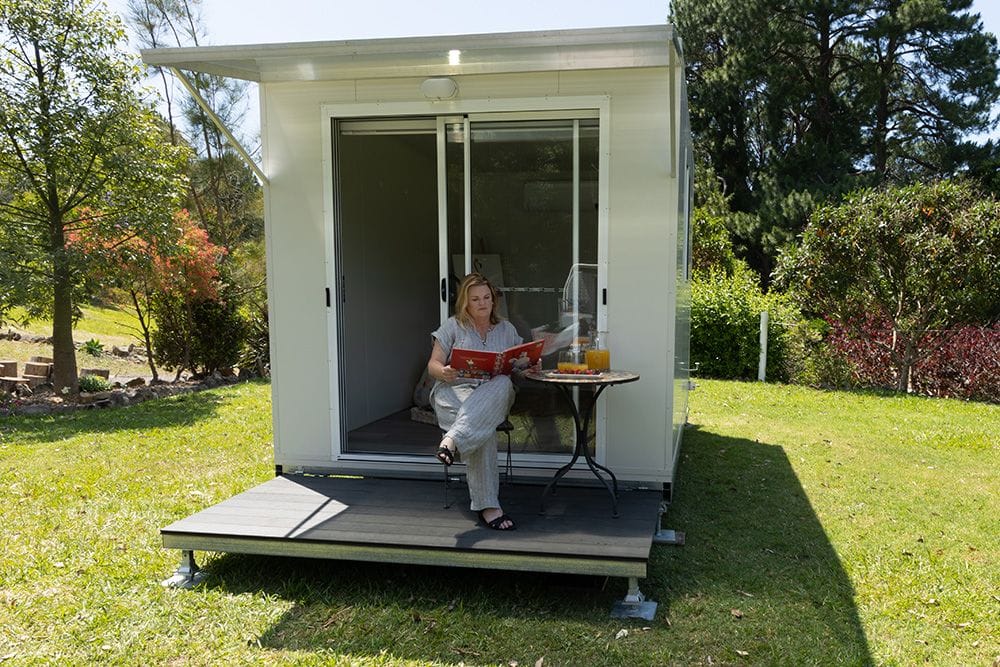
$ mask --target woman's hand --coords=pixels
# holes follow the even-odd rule
[[[427,369],[430,375],[435,379],[444,382],[450,383],[455,381],[458,377],[458,371],[450,366],[447,362],[447,356],[439,343],[435,340]]]

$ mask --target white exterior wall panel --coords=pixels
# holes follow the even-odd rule
[[[328,285],[326,246],[330,241],[323,214],[322,128],[318,105],[332,96],[354,96],[354,86],[348,82],[316,84],[267,84],[262,86],[266,123],[262,123],[262,138],[266,151],[269,181],[266,217],[266,229],[271,259],[269,306],[272,335],[272,381],[277,389],[273,392],[275,463],[289,467],[329,466],[331,460],[329,352],[329,319],[325,301],[325,289]]]
[[[672,445],[674,276],[676,269],[676,179],[670,176],[670,90],[666,68],[645,69],[504,74],[457,77],[460,93],[454,101],[429,104],[419,96],[420,78],[321,82],[273,83],[263,84],[265,166],[270,178],[267,201],[274,397],[276,463],[288,469],[331,467],[336,446],[331,426],[331,372],[336,372],[336,360],[329,359],[333,319],[324,302],[324,291],[335,274],[329,263],[333,239],[329,207],[331,187],[323,163],[327,139],[321,112],[324,105],[388,103],[393,114],[404,114],[410,101],[415,114],[463,112],[463,101],[567,97],[609,96],[609,148],[608,315],[614,366],[639,370],[643,378],[637,383],[610,388],[600,398],[606,419],[607,463],[623,480],[662,482],[672,479],[674,454]]]

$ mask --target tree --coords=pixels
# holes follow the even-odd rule
[[[154,68],[160,77],[172,139],[178,143],[185,142],[194,148],[197,156],[190,166],[190,186],[187,205],[208,232],[212,241],[226,249],[228,258],[240,242],[263,234],[262,190],[253,173],[242,161],[201,106],[186,92],[176,101],[171,83],[162,68]],[[198,46],[205,35],[201,17],[201,0],[128,0],[127,18],[141,46],[151,48],[166,46]],[[191,72],[189,80],[216,116],[232,130],[243,124],[248,83],[227,77]]]
[[[72,232],[81,230],[117,239],[132,237],[154,238],[169,233],[172,213],[185,184],[181,173],[186,152],[163,141],[164,133],[152,110],[137,93],[140,69],[126,54],[124,34],[120,22],[92,0],[69,2],[58,0],[0,0],[0,198],[0,260],[16,301],[28,306],[33,314],[50,314],[53,321],[54,384],[57,390],[77,390],[77,373],[72,331],[78,301],[83,295],[88,263],[87,253],[75,252],[68,241]]]
[[[706,278],[713,273],[731,276],[739,270],[748,269],[744,262],[735,256],[730,229],[740,223],[733,218],[747,217],[747,214],[734,214],[729,207],[729,200],[722,188],[719,180],[712,174],[710,166],[699,160],[696,164],[696,180],[702,183],[695,198],[695,205],[691,217],[692,233],[692,271],[695,279]]]
[[[860,337],[871,323],[887,323],[893,333],[887,346],[899,391],[908,391],[912,365],[941,340],[941,335],[959,325],[989,323],[1000,319],[1000,202],[980,195],[968,181],[958,180],[861,191],[850,196],[843,205],[819,208],[812,216],[799,246],[782,255],[777,274],[780,283],[792,288],[808,311],[837,320]]]
[[[997,40],[984,32],[978,15],[970,13],[971,0],[748,0],[675,0],[671,8],[684,43],[690,78],[692,128],[698,145],[725,183],[734,211],[755,215],[740,221],[746,226],[732,229],[739,251],[766,278],[778,248],[796,238],[815,206],[837,199],[859,187],[951,176],[969,168],[981,153],[966,137],[989,126],[991,106],[999,99]]]
[[[158,380],[153,341],[154,335],[152,312],[156,303],[172,295],[181,306],[180,319],[185,316],[183,305],[194,300],[214,300],[218,298],[218,267],[226,251],[208,241],[206,232],[195,224],[186,209],[175,213],[169,233],[153,240],[132,236],[117,238],[92,234],[91,230],[73,231],[69,242],[74,251],[84,253],[91,259],[87,278],[102,286],[122,289],[127,293],[139,323],[139,332],[147,350],[147,359],[154,381]],[[191,343],[181,335],[176,345],[186,353]],[[162,323],[161,328],[170,329],[173,320]],[[182,323],[178,328],[185,331],[191,328]]]
[[[880,181],[904,182],[915,178],[931,178],[951,175],[968,164],[968,158],[976,153],[972,142],[962,139],[968,134],[989,129],[991,108],[1000,96],[998,85],[998,49],[995,37],[984,33],[979,15],[968,13],[973,0],[876,0],[859,19],[862,29],[860,44],[866,59],[864,64],[865,86],[871,107],[864,130],[869,137],[870,168]]]
[[[176,224],[181,236],[178,243],[167,253],[161,254],[152,249],[154,285],[151,295],[147,294],[147,315],[150,311],[158,324],[152,338],[156,361],[167,367],[176,369],[176,380],[185,369],[200,369],[207,373],[235,364],[244,336],[244,324],[237,311],[238,302],[228,294],[233,290],[220,277],[219,267],[226,253],[225,249],[211,242],[206,231],[197,225],[187,212],[183,212],[176,217]]]

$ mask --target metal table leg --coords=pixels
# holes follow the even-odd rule
[[[572,394],[566,385],[558,385],[569,405],[574,419],[576,434],[573,456],[570,461],[559,469],[543,491],[541,503],[541,513],[545,513],[545,500],[549,493],[553,493],[558,482],[575,464],[582,453],[589,468],[596,478],[605,486],[612,498],[613,510],[613,517],[618,517],[617,501],[618,497],[617,479],[611,470],[597,463],[590,454],[587,444],[588,430],[591,417],[599,396],[607,385],[600,385],[593,393],[589,403],[581,400],[582,413],[576,406]],[[610,478],[611,484],[601,475],[600,471],[606,472]]]

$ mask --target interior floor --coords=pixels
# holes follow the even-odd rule
[[[348,451],[355,453],[422,455],[432,456],[440,443],[442,432],[436,425],[415,420],[410,410],[402,410],[348,432]],[[553,453],[552,442],[565,442],[560,451],[568,456],[573,451],[571,446],[573,429],[572,418],[568,415],[545,416],[540,418],[533,414],[514,411],[508,417],[514,428],[511,434],[511,453]],[[506,436],[498,432],[498,446],[501,451],[506,451]]]

